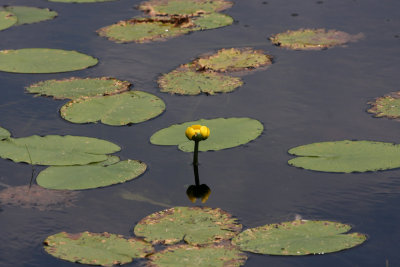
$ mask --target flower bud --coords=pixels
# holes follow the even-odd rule
[[[193,125],[189,127],[188,127],[185,132],[186,137],[190,140],[197,141],[205,140],[209,137],[210,133],[210,131],[208,127],[207,126],[197,125]]]

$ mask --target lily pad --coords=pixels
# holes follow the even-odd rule
[[[4,128],[0,127],[0,141],[8,138],[11,136],[11,133],[7,130]]]
[[[179,149],[185,152],[193,152],[194,148],[194,143],[186,138],[185,133],[186,128],[192,125],[205,125],[210,129],[211,133],[208,139],[200,142],[199,147],[199,151],[218,150],[234,147],[245,144],[257,138],[263,131],[264,127],[259,121],[248,118],[218,118],[207,120],[203,119],[196,121],[187,122],[180,124],[176,124],[164,129],[160,130],[151,136],[150,141],[152,144],[159,145],[178,145]]]
[[[39,22],[47,20],[53,19],[58,15],[57,12],[49,10],[48,8],[42,8],[23,6],[7,6],[3,8],[5,9],[5,10],[12,13],[17,17],[17,21],[15,25],[30,24]]]
[[[116,152],[120,150],[120,147],[110,142],[103,140],[94,138],[75,136],[64,136],[50,135],[42,137],[35,135],[30,137],[20,138],[10,138],[0,141],[0,157],[13,160],[15,162],[24,162],[32,164],[45,165],[85,165],[94,162],[99,162],[107,160],[107,154]]]
[[[295,220],[295,221],[273,224],[269,224],[262,226],[245,230],[233,239],[232,243],[237,246],[242,250],[255,253],[275,255],[290,255],[294,256],[314,254],[322,254],[334,252],[351,248],[361,244],[366,240],[365,234],[356,233],[344,234],[351,229],[351,226],[337,222],[321,221]]]
[[[191,31],[206,30],[213,29],[231,25],[234,21],[232,17],[228,15],[219,13],[212,13],[208,14],[204,14],[197,17],[193,17],[192,20],[194,27]]]
[[[232,7],[233,3],[228,1],[222,0],[153,0],[144,2],[139,5],[139,9],[146,12],[151,16],[180,15],[185,15],[192,16],[207,13],[211,13],[224,10]]]
[[[154,267],[187,266],[205,266],[222,267],[226,266],[233,267],[245,265],[244,264],[248,257],[245,254],[234,247],[229,245],[213,244],[215,245],[204,246],[200,247],[187,245],[179,245],[171,246],[162,251],[155,253],[148,257],[150,261],[148,265]]]
[[[232,49],[222,49],[213,55],[201,57],[195,61],[195,64],[199,66],[200,69],[206,69],[223,72],[230,71],[240,71],[258,68],[258,67],[272,64],[271,56],[265,54],[259,50],[257,51],[250,48],[246,48],[242,49],[230,48]]]
[[[392,94],[378,98],[373,102],[370,102],[371,107],[368,111],[369,113],[373,113],[377,117],[385,117],[393,119],[397,119],[400,118],[400,92],[394,92]]]
[[[159,41],[178,36],[188,33],[190,31],[188,18],[182,20],[182,18],[136,18],[131,20],[121,21],[112,25],[101,28],[97,32],[100,36],[108,38],[108,39],[119,43],[132,42],[143,43],[153,41]]]
[[[45,188],[61,190],[79,190],[103,187],[128,181],[138,177],[140,175],[146,171],[146,164],[136,160],[127,160],[104,166],[97,164],[81,166],[52,166],[40,172],[36,180],[39,185]]]
[[[8,28],[16,24],[18,19],[17,18],[13,13],[6,11],[0,10],[0,31]]]
[[[362,34],[355,35],[351,35],[345,32],[335,30],[315,29],[301,29],[294,31],[289,31],[282,33],[277,34],[269,38],[273,44],[283,47],[295,50],[319,50],[329,48],[334,46],[343,45],[347,43],[356,41],[362,38]]]
[[[123,92],[129,90],[130,83],[126,81],[121,81],[113,78],[103,77],[101,78],[72,78],[61,80],[51,80],[43,81],[33,84],[26,88],[29,93],[33,93],[39,96],[42,95],[48,96],[52,96],[57,99],[74,99],[84,97],[102,96],[107,95],[111,95]]]
[[[159,243],[166,244],[175,244],[183,240],[187,243],[192,245],[209,244],[224,240],[228,240],[238,234],[242,227],[231,215],[219,209],[204,208],[196,207],[174,207],[158,212],[154,213],[144,218],[135,226],[134,230],[135,236],[143,236],[147,242],[151,242],[155,244]]]
[[[69,51],[56,49],[38,48],[26,48],[28,49],[10,50],[0,50],[0,71],[19,73],[52,73],[65,72],[84,69],[97,64],[98,60],[90,56],[74,51]]]
[[[357,172],[375,171],[398,168],[400,167],[400,145],[396,144],[372,141],[353,141],[346,140],[342,141],[314,143],[293,148],[288,151],[288,153],[299,157],[287,161],[291,165],[310,170],[329,172],[342,172],[346,173]]]
[[[105,124],[116,126],[125,125],[132,123],[138,123],[146,121],[159,115],[165,110],[165,103],[159,98],[154,95],[140,91],[130,91],[125,93],[109,96],[88,98],[84,98],[70,101],[61,108],[60,112],[62,117],[67,120],[74,123],[83,123],[100,121]]]
[[[50,236],[44,241],[44,247],[47,253],[48,253],[55,257],[68,261],[84,264],[108,266],[128,263],[137,258],[143,258],[147,255],[153,252],[153,247],[149,244],[141,240],[130,238],[132,239],[127,239],[120,235],[105,233],[91,233],[86,231],[86,232],[74,234],[63,232]]]
[[[231,92],[243,84],[242,80],[239,78],[208,71],[197,71],[186,66],[183,67],[163,75],[158,79],[158,83],[161,88],[161,92],[166,92],[174,94],[189,95],[196,95],[202,93],[210,94]]]

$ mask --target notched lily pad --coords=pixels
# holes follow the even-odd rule
[[[67,261],[84,264],[107,266],[117,265],[129,263],[138,258],[143,258],[153,252],[153,247],[149,244],[141,240],[132,238],[131,239],[127,239],[120,235],[105,233],[91,233],[86,231],[81,233],[71,234],[63,232],[50,236],[44,241],[44,248],[46,252],[53,256]]]
[[[4,128],[0,127],[0,141],[8,138],[11,136],[11,133],[7,130]]]
[[[17,18],[13,13],[6,11],[0,9],[0,31],[8,28],[16,24],[17,22]]]
[[[160,243],[165,244],[175,244],[183,240],[187,243],[192,245],[209,244],[224,240],[228,240],[238,234],[242,227],[231,215],[219,209],[204,208],[196,207],[174,207],[169,209],[154,213],[144,218],[135,226],[134,231],[135,235],[144,237],[146,241],[151,242],[154,244]]]
[[[201,266],[228,266],[230,267],[243,266],[248,257],[242,252],[230,245],[224,244],[215,244],[213,245],[203,246],[177,245],[171,246],[162,251],[155,253],[147,258],[151,261],[146,265],[151,267],[184,266],[190,266],[194,265]]]
[[[185,133],[186,128],[192,125],[205,125],[210,129],[211,133],[208,139],[200,142],[199,147],[199,151],[218,150],[234,147],[245,144],[257,138],[262,133],[264,128],[261,122],[250,118],[218,118],[207,120],[203,119],[196,121],[187,122],[180,124],[176,124],[158,131],[150,137],[150,141],[152,144],[159,145],[178,145],[179,149],[185,152],[193,152],[194,148],[193,141],[188,140],[184,133]]]
[[[145,163],[135,160],[128,160],[103,166],[101,164],[93,164],[82,166],[52,166],[40,172],[36,180],[39,185],[45,188],[61,190],[79,190],[97,188],[125,182],[136,178],[145,172],[147,167]]]
[[[232,7],[233,3],[229,1],[221,0],[153,0],[144,2],[139,5],[139,9],[146,12],[151,16],[179,15],[186,15],[191,16],[198,15],[206,13],[211,13],[224,10]]]
[[[345,140],[341,141],[314,143],[293,148],[288,151],[288,153],[299,157],[287,161],[291,165],[310,170],[329,172],[342,172],[346,173],[384,170],[398,168],[400,167],[400,144],[371,141],[353,141]]]
[[[286,32],[277,34],[269,38],[273,44],[290,49],[297,50],[319,50],[329,48],[334,46],[343,45],[350,42],[354,42],[359,40],[359,39],[363,38],[363,34],[352,35],[345,32],[335,30],[315,29],[298,29],[300,30],[290,31],[290,30]]]
[[[386,117],[392,119],[399,119],[400,117],[400,92],[395,92],[388,95],[381,97],[377,98],[374,102],[368,102],[371,106],[371,108],[367,112],[371,113],[375,114],[375,117]]]
[[[314,254],[322,254],[340,251],[354,247],[363,243],[367,238],[364,234],[356,233],[345,234],[351,229],[351,226],[337,222],[321,221],[295,220],[296,221],[286,222],[275,224],[269,224],[262,226],[245,230],[232,240],[232,243],[238,246],[241,250],[256,253],[274,255],[289,255],[296,256]]]
[[[56,49],[38,48],[25,48],[27,49],[11,50],[0,50],[0,71],[19,73],[52,73],[65,72],[84,69],[97,64],[98,60],[90,56],[74,51],[69,51]]]
[[[254,50],[250,48],[236,49],[238,48],[232,48],[230,49],[221,49],[216,53],[212,55],[207,56],[203,56],[197,59],[194,63],[202,70],[210,70],[222,72],[231,71],[241,71],[254,69],[259,67],[268,65],[272,64],[272,57],[259,50]]]
[[[110,96],[87,98],[83,98],[70,101],[61,108],[60,113],[63,118],[74,123],[84,123],[101,121],[102,123],[110,125],[117,126],[143,122],[153,118],[161,114],[165,109],[165,103],[159,98],[154,95],[140,91],[130,91]]]
[[[17,17],[17,21],[15,25],[31,24],[47,20],[53,19],[58,15],[57,12],[51,10],[47,8],[41,8],[25,6],[6,6],[5,5],[4,10],[12,13]]]
[[[196,95],[202,93],[210,94],[231,92],[232,91],[243,84],[242,80],[238,77],[234,77],[223,75],[210,71],[197,71],[194,69],[187,66],[182,66],[182,67],[169,73],[163,75],[158,79],[158,83],[161,88],[161,92],[166,92],[174,94],[189,95]]]
[[[44,95],[45,96],[52,96],[56,99],[75,99],[83,97],[87,97],[111,95],[123,92],[128,90],[131,84],[126,81],[122,81],[112,78],[105,77],[97,78],[72,78],[61,80],[49,80],[43,81],[33,84],[26,88],[29,93],[32,93],[38,96]]]

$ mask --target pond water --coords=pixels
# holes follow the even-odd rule
[[[216,152],[199,153],[200,182],[208,185],[212,192],[205,206],[222,209],[236,216],[245,228],[291,220],[298,215],[305,219],[333,220],[353,225],[353,231],[369,234],[369,239],[362,245],[346,251],[324,255],[296,257],[285,257],[250,254],[246,266],[400,266],[398,243],[400,236],[400,170],[347,174],[315,172],[289,166],[287,162],[291,157],[286,151],[292,147],[315,142],[350,139],[383,141],[400,143],[400,122],[386,119],[376,119],[366,112],[368,102],[379,96],[399,90],[400,49],[400,2],[396,0],[266,0],[236,0],[233,7],[224,11],[235,19],[234,25],[218,29],[193,33],[163,42],[144,44],[117,44],[97,36],[95,31],[101,27],[142,14],[134,8],[140,1],[126,0],[89,4],[70,4],[23,0],[0,0],[0,5],[22,5],[51,8],[60,14],[55,20],[10,28],[0,32],[0,49],[14,49],[36,47],[76,50],[99,58],[100,64],[87,70],[55,74],[17,74],[0,72],[0,125],[11,131],[14,137],[51,134],[89,136],[108,140],[121,146],[120,159],[139,159],[147,163],[149,168],[140,178],[127,183],[100,189],[81,191],[74,207],[46,211],[0,205],[0,266],[71,266],[75,264],[53,258],[43,250],[42,242],[47,236],[62,231],[73,232],[110,232],[132,237],[132,228],[142,217],[170,206],[194,206],[185,194],[187,186],[194,184],[191,153],[184,153],[175,147],[151,145],[148,138],[157,130],[176,123],[204,118],[227,117],[250,117],[261,121],[266,128],[259,138],[243,146]],[[24,87],[42,80],[73,77],[109,76],[132,82],[135,88],[160,96],[167,105],[166,112],[152,120],[132,126],[114,127],[98,124],[72,124],[61,119],[57,111],[65,102],[26,94]],[[212,96],[177,96],[160,93],[156,81],[160,74],[166,73],[204,53],[230,47],[250,47],[263,50],[274,56],[274,64],[266,70],[243,76],[245,84],[234,92]],[[274,46],[266,39],[273,34],[302,27],[337,29],[353,34],[363,33],[365,38],[355,43],[322,51],[291,51]],[[0,184],[16,186],[29,184],[32,168],[28,165],[0,159]],[[141,266],[143,262],[138,261],[125,266]],[[44,168],[35,166],[36,173]]]

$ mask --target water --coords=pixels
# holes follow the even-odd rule
[[[11,49],[41,47],[77,50],[99,58],[100,64],[93,68],[76,72],[53,74],[16,74],[0,72],[0,125],[11,131],[14,137],[51,134],[89,136],[109,140],[123,147],[117,155],[124,159],[140,159],[149,165],[147,172],[138,179],[130,182],[101,189],[82,191],[76,206],[59,211],[43,211],[4,206],[0,206],[0,266],[71,266],[75,264],[55,259],[45,253],[41,243],[47,236],[61,231],[78,232],[87,230],[93,232],[110,232],[132,237],[132,228],[142,218],[167,206],[192,206],[185,193],[187,187],[194,183],[191,154],[182,152],[173,147],[160,147],[149,144],[149,138],[154,132],[171,124],[202,118],[229,117],[251,117],[263,122],[265,129],[261,137],[244,146],[216,152],[200,153],[200,180],[211,188],[212,192],[206,206],[225,210],[236,216],[246,228],[294,219],[297,214],[306,219],[332,220],[352,224],[354,231],[368,234],[369,238],[363,245],[346,251],[319,256],[285,257],[250,254],[246,266],[386,266],[398,266],[400,262],[398,250],[400,211],[400,170],[352,174],[336,174],[308,171],[288,166],[287,162],[291,157],[287,152],[288,148],[313,142],[350,139],[383,141],[400,143],[399,122],[385,119],[377,119],[366,113],[367,103],[377,97],[400,89],[398,80],[400,33],[400,2],[395,0],[326,0],[322,1],[270,0],[239,0],[226,12],[236,20],[234,25],[214,30],[197,32],[167,41],[147,44],[117,44],[96,36],[95,31],[101,27],[141,14],[134,6],[140,2],[124,0],[92,4],[69,4],[22,0],[0,0],[1,5],[24,5],[51,8],[60,14],[55,20],[16,27],[0,32],[0,49]],[[100,124],[75,125],[62,120],[56,111],[66,102],[25,94],[24,87],[41,80],[73,77],[109,76],[132,82],[135,89],[147,91],[161,97],[166,103],[168,110],[158,118],[130,127],[112,127]],[[250,47],[263,50],[274,56],[275,63],[267,70],[255,72],[243,77],[245,84],[233,93],[210,96],[176,96],[160,93],[156,81],[160,73],[166,73],[204,53],[230,47]],[[276,33],[302,27],[322,28],[342,30],[352,34],[363,33],[366,37],[359,42],[322,51],[291,51],[272,46],[266,37]],[[29,183],[32,168],[28,165],[0,159],[0,182],[10,185],[23,185]],[[143,196],[132,200],[122,198],[126,191]],[[141,261],[126,266],[142,266]]]

